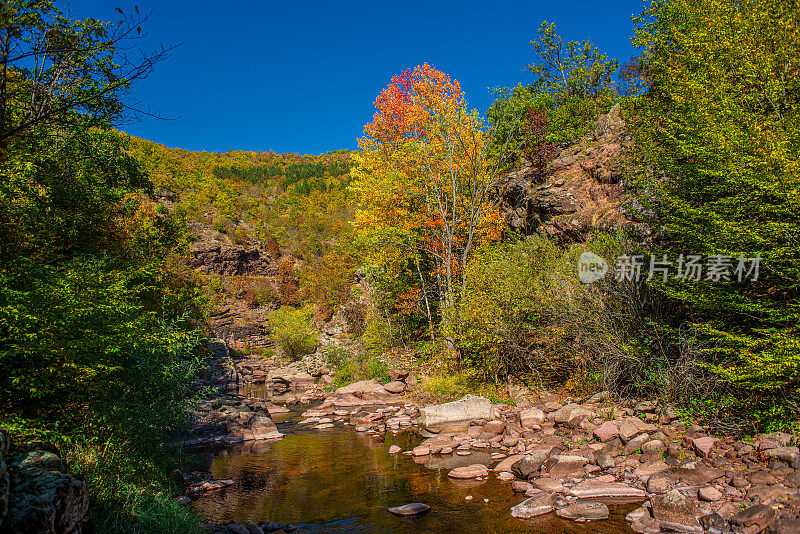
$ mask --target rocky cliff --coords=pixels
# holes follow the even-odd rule
[[[501,213],[509,228],[526,234],[541,233],[553,236],[563,241],[581,241],[593,230],[625,229],[647,234],[647,228],[632,217],[625,207],[628,198],[623,170],[633,141],[627,129],[618,103],[607,114],[600,116],[592,133],[571,143],[560,147],[554,159],[541,169],[524,160],[522,167],[506,176],[500,185]]]
[[[272,348],[274,344],[270,338],[267,316],[269,310],[279,307],[287,294],[296,292],[299,282],[296,273],[300,264],[295,258],[283,253],[275,240],[266,243],[250,238],[243,244],[234,243],[231,238],[202,223],[192,222],[190,228],[197,238],[190,246],[188,264],[198,271],[216,278],[219,288],[215,305],[210,312],[209,325],[214,337],[224,340],[232,349]]]

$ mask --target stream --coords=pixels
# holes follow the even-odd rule
[[[298,532],[504,533],[508,532],[575,533],[614,533],[631,532],[623,516],[637,506],[612,506],[609,520],[592,523],[577,523],[549,514],[534,519],[522,520],[511,517],[509,509],[525,499],[524,495],[512,493],[508,482],[499,481],[492,473],[486,482],[455,481],[446,475],[453,467],[478,463],[493,465],[488,453],[476,452],[469,456],[436,456],[416,458],[401,454],[389,455],[387,451],[393,443],[408,451],[422,440],[415,432],[388,433],[380,438],[357,432],[351,427],[316,430],[306,429],[296,424],[306,406],[294,406],[291,412],[274,418],[285,438],[277,441],[247,443],[214,453],[211,472],[216,479],[234,479],[236,484],[224,490],[199,497],[192,505],[203,518],[217,522],[231,521],[239,523],[264,521],[296,525]],[[420,501],[431,506],[431,510],[423,515],[402,518],[390,515],[385,508]]]

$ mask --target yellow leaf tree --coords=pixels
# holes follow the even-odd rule
[[[359,140],[360,151],[355,157],[352,188],[358,195],[360,206],[356,213],[356,224],[360,235],[368,240],[379,257],[387,258],[401,251],[404,256],[414,258],[417,266],[426,258],[431,258],[443,320],[455,311],[464,289],[462,276],[474,246],[482,240],[499,238],[503,224],[492,193],[497,183],[499,164],[489,161],[487,154],[493,132],[486,127],[476,112],[469,110],[459,83],[425,63],[394,77],[376,99],[373,121],[365,126],[365,136]],[[422,271],[418,268],[432,333],[432,319]]]

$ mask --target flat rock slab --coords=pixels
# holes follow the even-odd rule
[[[377,380],[373,379],[371,380],[359,381],[336,389],[334,393],[337,395],[345,395],[350,394],[362,397],[366,394],[381,395],[387,395],[388,392]]]
[[[448,474],[449,477],[457,479],[471,479],[488,476],[488,468],[482,464],[473,464],[468,466],[460,467],[451,470]]]
[[[420,409],[419,423],[427,428],[452,423],[482,419],[489,420],[493,419],[492,414],[492,406],[491,401],[483,397],[471,395],[467,395],[458,400],[438,405],[429,405]]]
[[[556,496],[552,493],[542,491],[511,508],[511,513],[512,517],[524,519],[530,518],[549,513],[553,511],[556,503]]]
[[[609,518],[609,510],[607,506],[601,502],[591,501],[583,501],[565,507],[560,509],[556,512],[558,516],[575,521],[580,522],[599,520],[603,520]]]
[[[429,511],[431,507],[429,505],[422,503],[410,503],[397,507],[387,508],[386,511],[394,515],[401,516],[409,516],[421,514]]]
[[[565,492],[562,480],[553,478],[537,478],[532,481],[533,487],[539,490],[549,491],[550,492],[561,493]]]
[[[720,469],[712,468],[706,466],[698,462],[693,462],[683,466],[671,468],[661,472],[666,477],[676,481],[684,482],[691,485],[704,485],[711,481],[724,476],[724,471]]]
[[[592,481],[594,480],[586,480],[574,486],[569,490],[568,494],[579,499],[589,499],[601,501],[611,501],[616,503],[644,501],[648,494],[643,490],[628,485],[623,483]]]

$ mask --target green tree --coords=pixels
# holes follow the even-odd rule
[[[685,283],[672,279],[661,287],[666,294],[684,304],[694,314],[694,326],[702,336],[704,353],[712,369],[731,387],[721,406],[755,417],[766,426],[794,426],[800,414],[800,165],[800,48],[800,3],[792,0],[759,0],[742,4],[723,0],[655,0],[637,21],[635,43],[643,49],[644,74],[650,85],[648,92],[635,102],[634,125],[646,175],[640,191],[647,208],[657,216],[653,224],[664,229],[663,249],[675,258],[679,253],[731,255],[730,280]],[[762,258],[758,279],[739,283],[734,272],[739,255]]]
[[[47,0],[13,0],[0,4],[0,279],[0,417],[17,438],[47,438],[63,448],[78,469],[88,476],[92,485],[93,513],[103,509],[127,518],[99,531],[124,530],[138,514],[137,531],[169,531],[159,520],[152,524],[133,506],[172,509],[144,486],[167,483],[162,443],[166,429],[179,427],[185,419],[186,401],[194,395],[193,376],[200,360],[192,353],[202,332],[197,328],[203,305],[198,285],[176,259],[186,242],[184,226],[151,198],[152,186],[114,127],[127,117],[125,99],[130,83],[148,73],[159,53],[135,64],[125,61],[123,45],[138,34],[142,16],[123,17],[116,25],[93,20],[72,20]],[[190,517],[176,531],[192,531]]]
[[[568,141],[587,133],[599,114],[607,112],[618,95],[612,79],[618,65],[617,59],[611,59],[589,40],[564,42],[563,37],[557,33],[555,24],[543,21],[538,30],[538,38],[531,41],[534,53],[533,62],[527,67],[535,77],[533,82],[526,86],[520,84],[513,89],[503,88],[496,91],[497,99],[487,114],[490,122],[496,126],[499,134],[495,143],[497,152],[510,147],[516,154],[526,148],[526,131],[524,122],[529,115],[527,110],[540,110],[545,112],[548,126],[544,141],[550,143]]]

